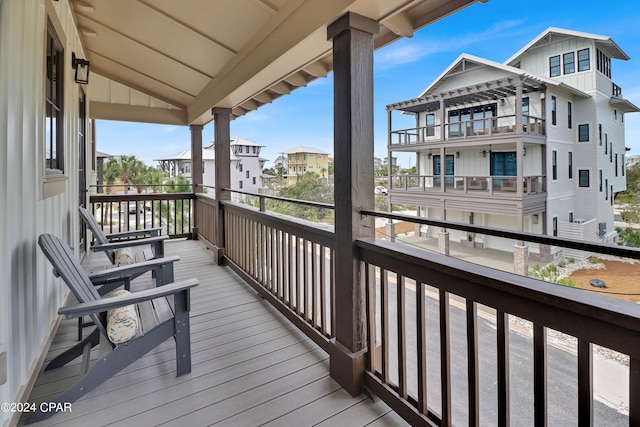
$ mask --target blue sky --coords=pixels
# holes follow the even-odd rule
[[[490,0],[485,4],[476,4],[419,31],[410,39],[404,39],[376,52],[374,70],[375,156],[386,157],[387,129],[386,105],[392,103],[416,97],[463,52],[500,62],[507,59],[548,27],[557,27],[609,36],[629,55],[630,61],[612,60],[612,81],[622,88],[624,97],[640,107],[640,2],[633,0],[606,2],[591,0],[538,0],[534,2],[515,0]],[[327,78],[318,80],[232,122],[231,134],[254,140],[266,146],[260,154],[271,161],[265,166],[269,167],[281,151],[297,145],[314,146],[333,154],[333,82],[331,73]],[[189,127],[104,121],[97,121],[97,150],[111,154],[133,154],[151,166],[153,159],[191,148]],[[626,132],[626,146],[631,148],[630,154],[640,154],[640,113],[625,114]],[[213,137],[213,122],[204,127],[203,140],[207,145]],[[399,159],[402,166],[410,167],[414,157],[407,156]],[[395,115],[394,127],[399,124]]]

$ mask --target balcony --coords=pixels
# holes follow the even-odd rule
[[[506,142],[513,142],[514,137],[528,137],[527,142],[543,141],[546,134],[545,120],[537,117],[523,115],[523,124],[521,128],[516,125],[517,121],[515,115],[506,115],[487,118],[434,125],[390,131],[390,148],[396,151],[403,148],[433,147],[437,144],[452,144],[467,143],[472,141],[486,144],[489,140],[493,144],[498,143],[502,140]]]
[[[197,277],[202,285],[195,289],[191,311],[194,369],[191,375],[176,379],[171,371],[171,342],[166,343],[74,404],[72,413],[58,414],[49,421],[65,425],[152,422],[253,425],[269,421],[278,424],[364,425],[376,419],[383,425],[400,423],[398,414],[412,425],[510,425],[509,420],[551,424],[577,420],[579,425],[591,425],[593,417],[636,425],[640,402],[640,312],[635,304],[528,278],[413,247],[371,238],[356,240],[365,296],[363,324],[368,347],[363,382],[382,402],[373,402],[364,395],[352,397],[327,375],[346,361],[340,359],[335,339],[342,325],[336,297],[335,245],[338,244],[333,228],[265,211],[266,200],[274,197],[244,194],[246,201],[259,207],[223,200],[218,213],[215,200],[208,195],[191,195],[195,207],[188,216],[200,218],[198,237],[211,249],[220,213],[224,219],[223,233],[227,244],[221,267],[211,264],[211,253],[198,241],[177,241],[169,243],[167,252],[183,259],[176,265],[176,278]],[[593,383],[597,366],[593,362],[594,346],[603,346],[629,356],[629,404],[623,413],[604,406],[595,397]],[[376,216],[530,242],[640,259],[640,250],[587,243],[372,211],[360,211],[364,217]],[[30,400],[38,402],[64,388],[79,366],[41,374]],[[73,343],[77,322],[63,323],[52,346],[52,354]],[[576,354],[550,344],[552,330],[577,338]],[[569,396],[571,404],[558,404],[558,394]],[[152,286],[150,279],[141,278],[134,286]],[[331,206],[305,202],[310,208],[331,209]],[[104,264],[90,256],[87,268]],[[560,369],[564,364],[575,364],[575,369]],[[124,196],[111,196],[117,205]]]
[[[513,176],[461,176],[453,175],[449,176],[429,175],[394,175],[391,179],[391,190],[402,191],[417,191],[427,193],[444,193],[490,195],[498,195],[502,197],[521,197],[531,195],[546,193],[546,178],[542,176],[523,176],[523,187],[522,196],[517,194],[517,178]]]

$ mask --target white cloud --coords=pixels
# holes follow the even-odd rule
[[[524,20],[507,20],[495,24],[483,31],[478,33],[462,34],[444,39],[431,39],[427,40],[411,39],[406,39],[398,42],[380,51],[376,55],[376,64],[383,69],[387,69],[402,65],[419,61],[427,56],[442,52],[456,52],[461,53],[466,48],[475,44],[482,43],[499,38],[509,37],[508,30],[515,29],[520,30]]]

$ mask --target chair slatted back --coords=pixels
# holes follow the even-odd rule
[[[39,236],[38,242],[41,249],[58,274],[73,293],[79,302],[88,302],[101,299],[101,298],[87,274],[82,267],[79,262],[71,252],[69,246],[55,235],[45,233]],[[101,331],[106,334],[103,320],[96,314],[92,314],[92,319]]]
[[[79,210],[81,218],[90,229],[96,240],[100,245],[109,243],[109,241],[104,233],[103,229],[98,223],[92,213],[85,208],[80,205]],[[104,251],[112,264],[116,263],[115,262],[115,254],[113,250]]]

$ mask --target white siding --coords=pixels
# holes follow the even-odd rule
[[[71,52],[83,56],[67,0],[57,2],[5,0],[0,5],[0,91],[3,95],[0,99],[0,257],[0,353],[7,353],[7,382],[0,387],[0,400],[6,402],[18,401],[42,351],[66,294],[66,289],[52,275],[51,268],[37,246],[37,236],[44,232],[56,234],[77,248],[78,220],[75,207],[78,199],[77,155],[78,136],[78,86],[72,81]],[[44,68],[47,9],[56,16],[63,31],[59,36],[64,42],[64,122],[64,161],[68,179],[62,184],[63,190],[59,195],[43,198],[44,159]],[[1,413],[0,424],[6,423],[10,414]]]

